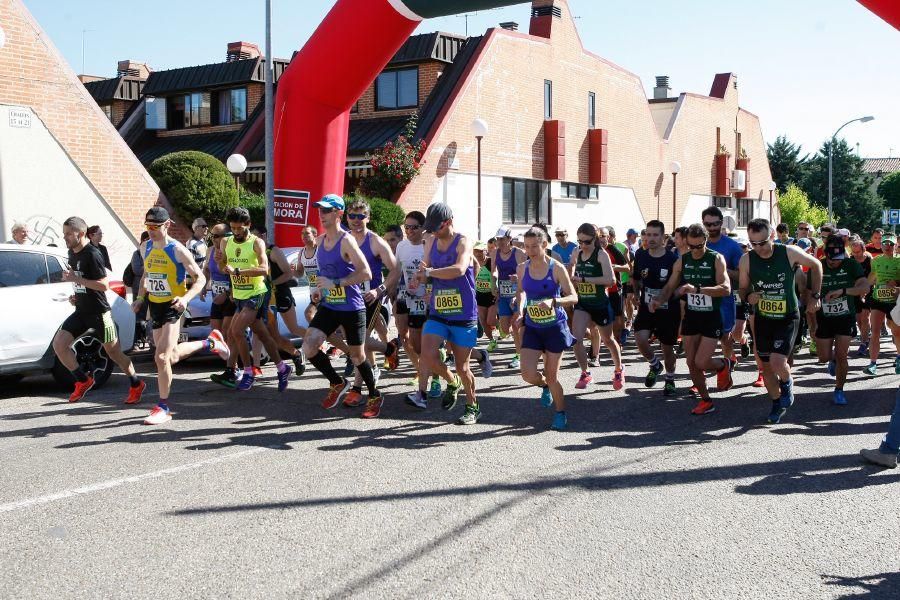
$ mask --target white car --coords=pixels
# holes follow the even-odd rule
[[[50,372],[60,384],[69,385],[73,380],[71,373],[58,361],[52,347],[52,341],[63,322],[75,309],[68,301],[74,290],[71,283],[62,281],[62,273],[67,267],[67,251],[63,248],[30,245],[0,244],[0,365],[0,377],[19,379],[23,376]],[[97,388],[106,382],[115,366],[103,350],[101,341],[91,331],[75,340],[73,346],[82,369],[93,373]],[[106,294],[118,332],[120,343],[123,349],[130,349],[133,343],[135,318],[127,299],[127,290],[123,282],[110,280],[110,289]]]

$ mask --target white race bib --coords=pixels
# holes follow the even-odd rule
[[[515,297],[517,289],[516,284],[511,281],[507,280],[500,280],[498,283],[498,287],[500,296],[506,298],[510,298]]]
[[[73,289],[75,294],[82,294],[86,293],[86,287],[80,284],[73,283]],[[83,273],[79,271],[73,271],[73,275],[78,277],[82,277]]]
[[[409,314],[418,316],[426,314],[427,304],[424,298],[407,297],[406,303],[409,310]]]
[[[699,294],[691,293],[687,295],[687,300],[688,308],[695,311],[710,312],[713,310],[713,300],[711,296],[704,294]]]
[[[147,277],[147,290],[151,296],[168,297],[172,296],[172,292],[168,279],[164,274],[158,273],[150,273]]]
[[[211,290],[213,295],[216,296],[230,292],[231,287],[229,282],[213,281],[211,285]]]
[[[822,305],[823,314],[826,316],[841,316],[850,314],[849,304],[847,296],[843,296],[830,302],[824,302]]]
[[[647,306],[654,300],[658,298],[661,294],[663,290],[652,288],[645,288],[645,299]],[[666,303],[658,305],[660,309],[668,309],[669,307],[668,301]]]

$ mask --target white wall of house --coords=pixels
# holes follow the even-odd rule
[[[614,227],[619,240],[624,239],[626,231],[630,228],[640,229],[645,223],[636,195],[631,188],[611,186],[599,186],[597,200],[553,199],[553,227],[563,226],[568,229],[570,240],[574,238],[575,232],[580,225],[586,222],[594,224]],[[555,187],[557,194],[559,189],[558,183]]]
[[[0,105],[0,228],[0,240],[9,239],[11,225],[17,221],[25,222],[31,231],[31,243],[42,245],[53,243],[65,249],[61,225],[69,216],[80,216],[89,225],[100,225],[104,235],[103,243],[109,251],[113,269],[111,278],[120,278],[135,248],[135,242],[129,232],[33,111],[28,107]]]

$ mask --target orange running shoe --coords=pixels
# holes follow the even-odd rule
[[[322,403],[322,407],[327,410],[333,409],[335,407],[339,404],[351,386],[351,382],[345,379],[342,383],[334,384],[329,387],[328,393]]]
[[[699,393],[697,386],[691,386],[689,390],[689,393],[694,396],[697,396]]]
[[[756,381],[752,384],[752,387],[759,388],[765,387],[765,383],[763,374],[762,372],[758,372],[758,377]]]
[[[261,367],[255,366],[252,367],[253,376],[256,377],[261,377],[263,374]]]
[[[362,414],[362,417],[367,419],[376,418],[380,415],[380,411],[383,405],[383,397],[379,394],[374,396],[370,396],[366,404],[366,408]]]
[[[144,381],[140,381],[139,385],[135,387],[130,387],[128,396],[124,402],[126,404],[137,404],[141,402],[142,398],[142,394],[146,388],[146,384]]]
[[[727,358],[722,359],[726,362],[724,367],[717,372],[717,387],[720,392],[727,391],[733,387],[733,381],[732,374],[734,362]]]
[[[399,340],[394,340],[388,342],[385,354],[385,366],[390,371],[397,370],[399,363]]]
[[[702,400],[702,398],[691,412],[694,415],[701,415],[710,413],[715,411],[715,405],[710,401]]]
[[[364,402],[361,392],[354,389],[351,389],[346,395],[343,400],[343,405],[346,407],[353,408],[361,406],[365,403]]]
[[[612,381],[613,389],[618,391],[622,389],[624,385],[624,369],[614,371],[614,376]]]
[[[71,403],[79,401],[93,388],[95,381],[93,377],[89,375],[87,380],[83,382],[75,381],[75,386],[73,391],[68,400]]]

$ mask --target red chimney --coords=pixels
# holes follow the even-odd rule
[[[530,35],[547,38],[551,37],[552,30],[555,24],[560,22],[562,17],[562,12],[561,3],[556,0],[533,0],[532,5],[530,28]]]
[[[261,53],[258,46],[249,42],[237,41],[228,44],[227,49],[226,62],[256,58],[260,57]]]

